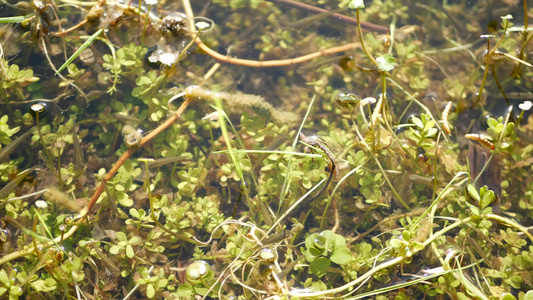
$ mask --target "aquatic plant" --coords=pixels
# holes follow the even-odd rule
[[[193,299],[200,298],[240,299],[397,298],[449,297],[456,299],[531,299],[533,280],[531,217],[533,202],[531,178],[531,66],[527,0],[519,9],[508,2],[447,2],[324,0],[315,6],[290,0],[193,2],[100,0],[96,2],[53,0],[2,4],[0,44],[0,266],[0,298],[49,297]]]

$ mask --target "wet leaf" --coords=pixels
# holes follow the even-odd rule
[[[148,284],[146,292],[146,296],[149,298],[153,298],[155,295],[155,290],[152,284]]]
[[[474,185],[470,184],[468,184],[467,187],[467,191],[470,196],[475,200],[478,202],[480,201],[480,196],[477,190]]]
[[[131,245],[128,244],[126,247],[126,256],[129,258],[133,258],[135,254],[133,249]]]
[[[354,257],[350,250],[345,246],[335,246],[333,250],[333,252],[330,258],[332,262],[337,263],[335,264],[343,265],[348,263],[354,260]]]
[[[314,261],[310,263],[310,271],[314,274],[320,277],[324,275],[325,275],[326,270],[331,264],[331,263],[330,259],[323,257],[319,257],[314,260]]]
[[[390,54],[386,54],[375,59],[378,63],[378,68],[383,72],[387,72],[392,70],[393,68],[394,70],[395,58]]]
[[[349,8],[352,9],[364,8],[365,7],[364,2],[363,0],[351,0],[348,5]]]

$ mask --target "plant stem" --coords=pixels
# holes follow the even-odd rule
[[[378,159],[364,139],[356,125],[354,127],[359,138],[376,162],[376,163],[378,167],[382,173],[384,178],[392,192],[406,209],[410,210],[409,206],[402,198],[398,193],[390,181],[387,175]]]
[[[37,130],[39,135],[39,139],[44,152],[46,157],[47,162],[49,166],[58,177],[58,180],[61,181],[60,177],[60,173],[57,173],[54,166],[53,161],[53,159],[44,142],[44,137],[42,133],[40,124],[39,111],[35,111],[36,115],[35,117]]]
[[[487,77],[490,63],[490,53],[491,55],[490,46],[490,38],[487,38],[487,54],[485,58],[486,62],[485,69],[481,85],[473,105],[474,106],[480,101],[482,96],[482,92],[483,92]]]
[[[487,53],[485,57],[486,63],[485,70],[481,86],[480,87],[478,94],[474,103],[474,106],[481,98],[482,94],[486,81],[487,76],[490,63],[490,59],[491,57],[498,48],[499,46],[502,42],[507,33],[507,32],[509,21],[508,19],[504,17],[503,20],[504,25],[503,32],[500,38],[496,44],[491,50],[490,45],[490,37],[487,37]]]
[[[332,289],[314,292],[290,291],[286,294],[293,297],[299,297],[306,298],[326,296],[327,295],[340,293],[366,280],[376,274],[380,271],[397,265],[401,263],[405,260],[411,259],[411,257],[420,251],[413,250],[413,255],[407,256],[407,255],[397,257],[379,265],[373,268],[356,279],[342,286]],[[501,216],[490,213],[477,216],[472,216],[458,221],[442,229],[429,237],[423,244],[424,248],[433,243],[437,239],[443,236],[450,231],[462,225],[478,219],[492,219],[523,232],[532,242],[533,240],[533,236],[524,228],[520,225],[508,219]]]
[[[364,52],[367,56],[372,62],[376,67],[378,67],[378,63],[377,62],[369,52],[364,42],[361,26],[360,21],[359,7],[356,10],[357,28],[358,36],[361,47]]]

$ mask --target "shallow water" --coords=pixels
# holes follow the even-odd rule
[[[528,105],[532,99],[531,33],[525,31],[524,7],[531,16],[533,10],[516,1],[366,1],[360,12],[364,49],[355,24],[356,12],[343,1],[306,2],[304,6],[288,1],[194,1],[189,12],[185,1],[133,2],[56,0],[0,4],[1,30],[0,149],[0,245],[0,296],[96,297],[183,298],[198,296],[247,299],[274,297],[348,297],[352,286],[363,285],[353,294],[402,298],[432,296],[496,298],[508,292],[521,299],[533,286],[529,227],[533,205],[531,178],[532,128]],[[441,271],[433,278],[408,282],[427,269]],[[390,292],[378,289],[404,282]],[[187,18],[192,12],[196,28],[192,29]]]

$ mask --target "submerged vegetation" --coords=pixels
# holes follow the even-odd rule
[[[164,299],[356,299],[368,297],[379,299],[533,299],[533,181],[532,56],[531,29],[527,22],[533,11],[525,1],[494,1],[328,0],[295,2],[287,0],[142,1],[8,0],[0,3],[0,298],[65,299],[151,298]]]

